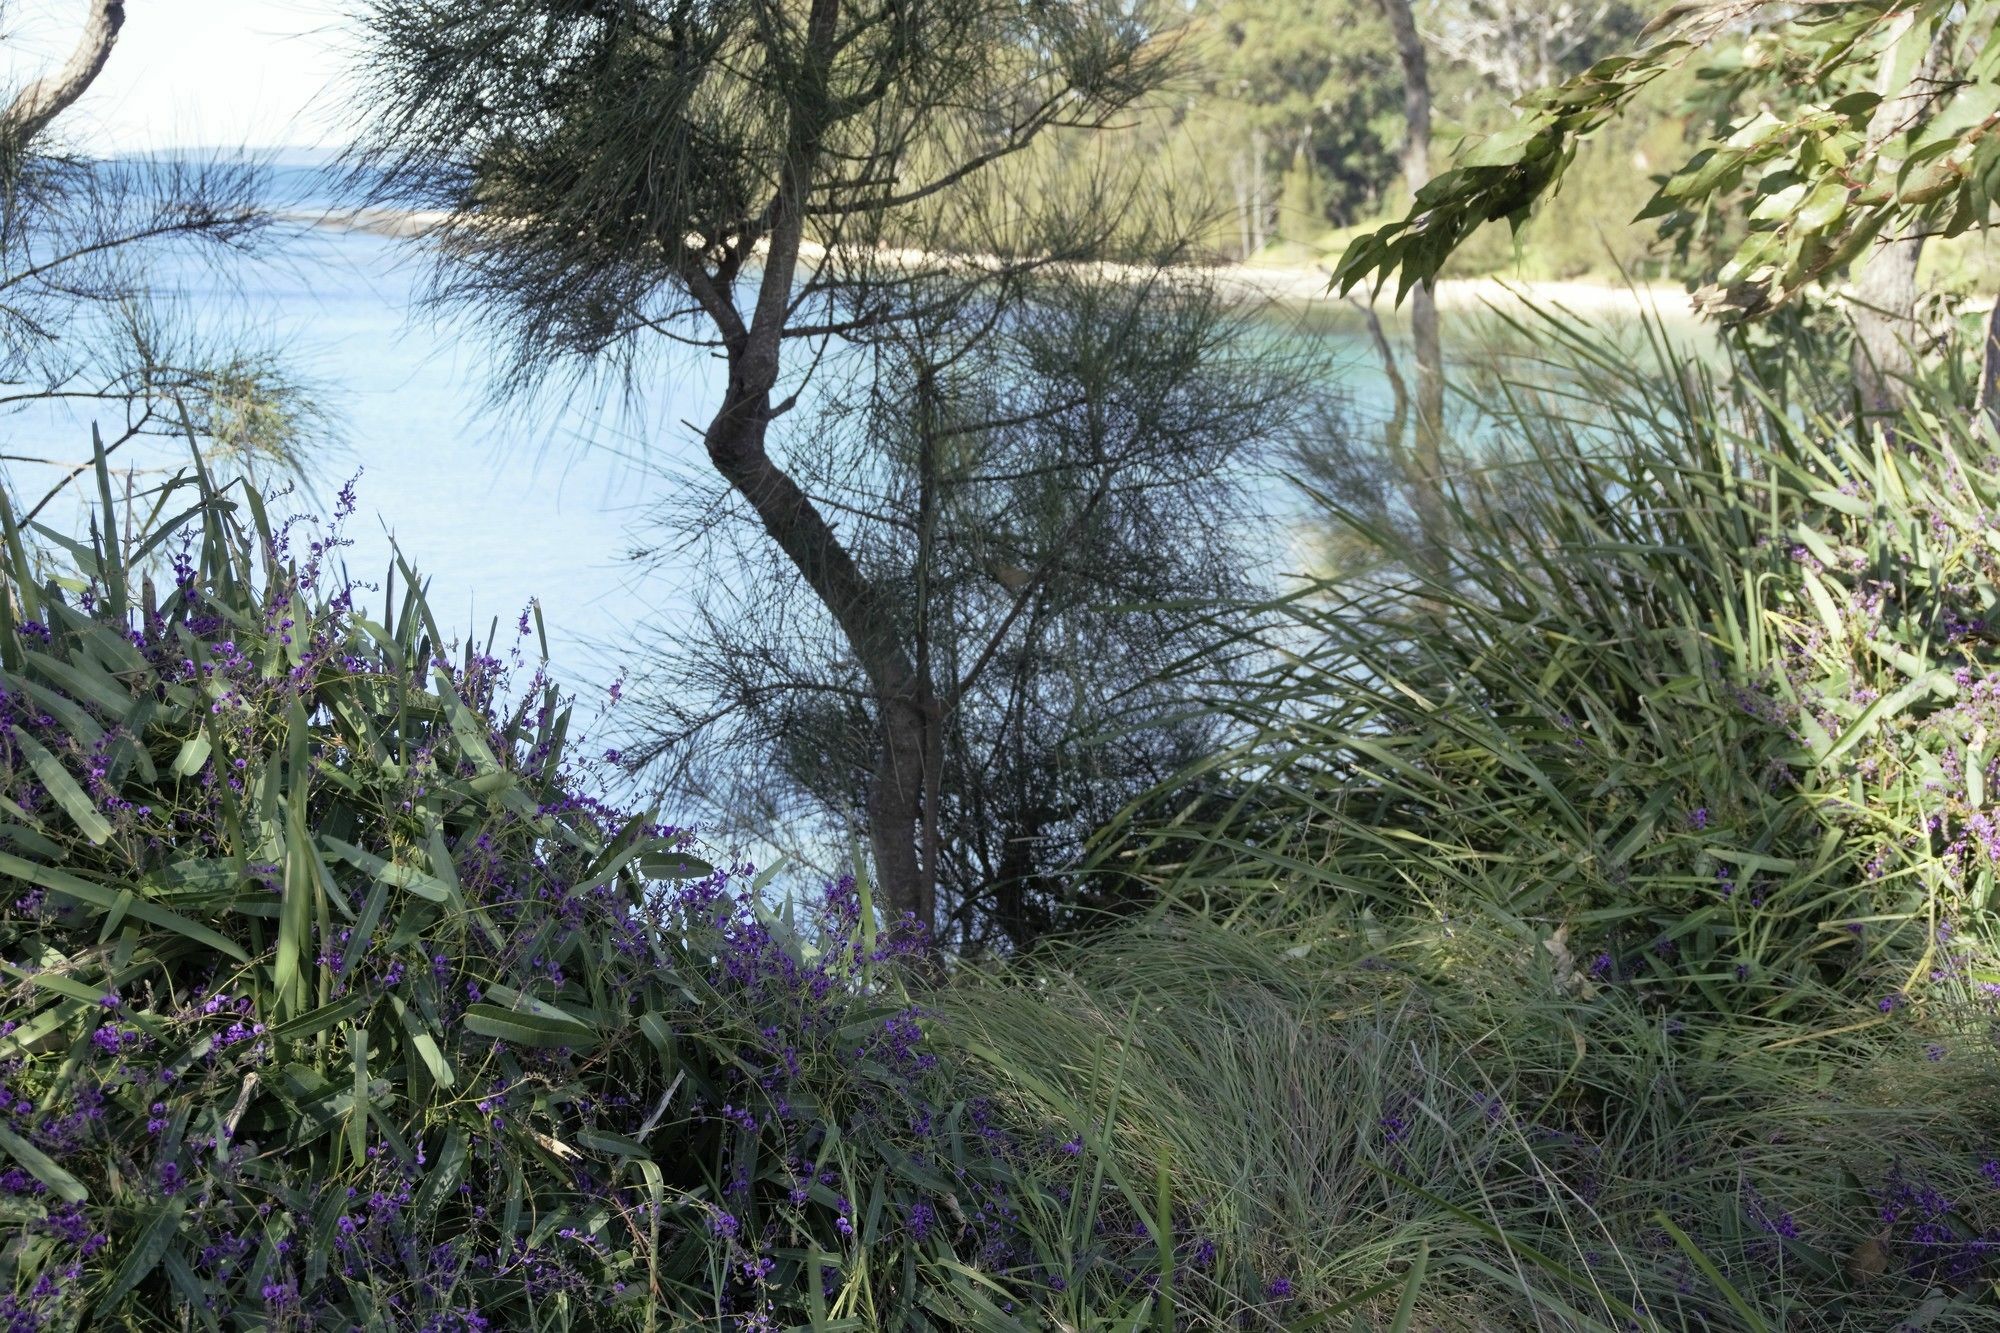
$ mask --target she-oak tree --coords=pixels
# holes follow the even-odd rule
[[[630,371],[648,333],[712,348],[726,364],[726,388],[701,433],[707,461],[743,501],[831,617],[869,682],[879,746],[866,812],[879,893],[893,912],[933,921],[935,867],[923,853],[942,714],[951,706],[924,669],[889,592],[868,577],[819,503],[771,448],[771,425],[799,402],[802,384],[822,356],[957,305],[977,320],[991,292],[1048,265],[1103,259],[1114,227],[1098,216],[1076,226],[997,183],[1003,165],[1045,134],[1101,129],[1158,86],[1173,68],[1173,35],[1141,4],[1101,0],[514,0],[471,6],[452,0],[367,0],[368,120],[361,159],[400,200],[439,207],[437,295],[494,315],[510,340],[515,386],[613,361]]]

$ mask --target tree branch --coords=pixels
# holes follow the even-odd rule
[[[91,84],[105,66],[125,18],[123,0],[94,0],[76,47],[60,69],[22,88],[5,111],[0,113],[0,139],[17,152],[42,132],[53,120],[75,102]]]

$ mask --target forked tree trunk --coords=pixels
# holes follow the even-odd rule
[[[820,123],[809,113],[795,111],[787,132],[784,166],[768,216],[767,246],[755,303],[746,322],[729,295],[697,277],[693,292],[721,332],[729,372],[724,401],[703,435],[706,452],[716,470],[743,497],[835,621],[867,677],[876,707],[880,750],[867,808],[877,894],[893,918],[909,915],[927,932],[934,928],[934,889],[919,849],[925,787],[928,684],[922,679],[888,598],[869,580],[810,497],[766,451],[785,327],[790,311],[806,226],[806,210],[825,151]],[[800,76],[826,80],[836,56],[836,29],[840,0],[810,0]]]
[[[819,600],[828,608],[869,679],[877,710],[878,761],[867,801],[868,828],[878,897],[893,918],[912,917],[927,932],[935,923],[934,889],[919,850],[928,758],[926,691],[879,592],[866,578],[809,497],[767,454],[766,439],[771,418],[769,382],[749,381],[739,386],[732,374],[732,392],[704,435],[708,454],[717,471],[750,503],[769,535],[788,556]]]

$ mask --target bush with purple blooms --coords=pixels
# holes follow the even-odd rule
[[[5,522],[5,587],[0,599],[0,1326],[14,1332],[122,1325],[291,1329],[767,1328],[834,1321],[928,1328],[1032,1307],[1048,1258],[1025,1222],[1086,1169],[1059,1148],[1072,1129],[1010,1120],[941,1062],[896,977],[907,935],[877,934],[865,889],[843,880],[812,904],[769,908],[734,870],[698,861],[689,835],[590,797],[594,772],[570,756],[570,709],[541,674],[510,690],[522,654],[452,653],[408,575],[394,614],[371,621],[327,572],[340,539],[270,522],[254,492],[213,492],[200,479],[171,482],[156,499],[171,518],[119,555]],[[30,579],[35,541],[66,547],[72,568]],[[1131,1263],[1144,1243],[1110,1237],[1099,1247]]]

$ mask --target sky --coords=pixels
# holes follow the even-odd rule
[[[127,0],[125,27],[102,75],[62,123],[63,135],[76,147],[90,152],[113,153],[240,146],[253,148],[338,146],[348,138],[343,121],[352,104],[344,79],[342,0]],[[10,86],[66,56],[79,31],[86,0],[0,0],[0,71]]]

